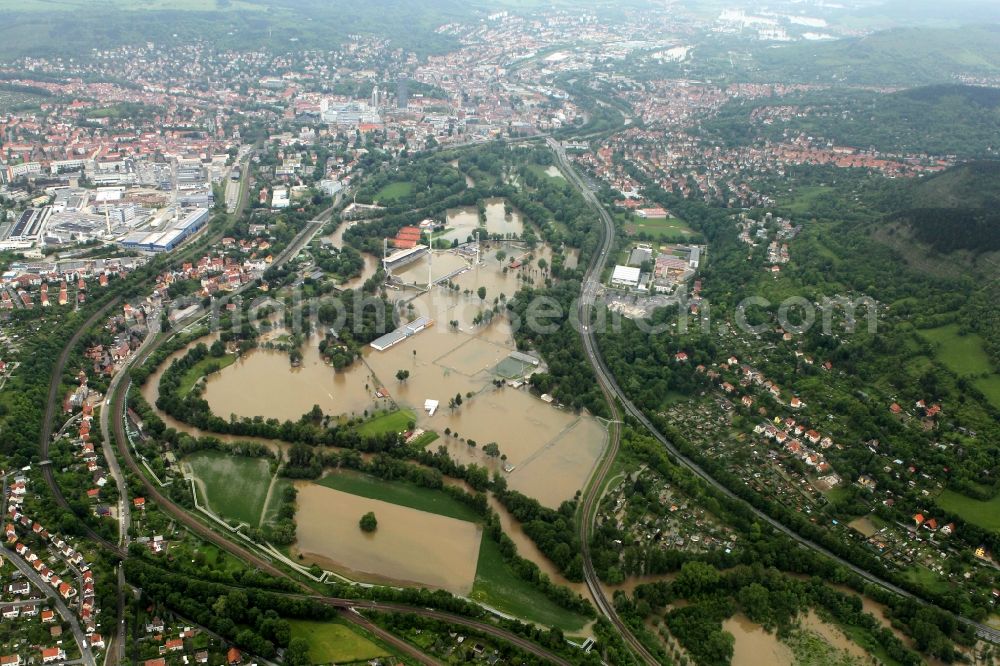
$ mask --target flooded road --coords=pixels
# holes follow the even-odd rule
[[[420,585],[441,588],[466,597],[472,591],[483,533],[480,525],[346,493],[307,482],[298,482],[297,540],[295,549],[306,559],[356,580],[378,583]],[[363,533],[358,524],[361,516],[370,511],[375,513],[379,528],[373,533]]]

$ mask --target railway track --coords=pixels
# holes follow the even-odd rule
[[[597,508],[607,476],[620,449],[621,429],[621,416],[615,396],[606,382],[598,382],[613,417],[609,426],[609,444],[603,457],[584,492],[581,502],[582,511],[579,527],[585,580],[589,591],[600,612],[612,623],[632,650],[647,664],[655,665],[659,663],[655,657],[635,635],[620,617],[606,594],[594,567],[590,551],[590,541]],[[583,340],[588,357],[593,365],[596,348],[590,323],[597,284],[614,242],[614,228],[609,217],[601,216],[605,227],[600,247],[591,260],[584,278],[581,297],[577,313],[578,320],[582,325]],[[546,142],[556,155],[560,164],[570,181],[578,188],[589,203],[603,209],[568,163],[559,143],[551,139]]]
[[[933,605],[916,595],[840,557],[823,546],[804,537],[782,523],[738,496],[676,448],[627,397],[608,368],[597,345],[594,330],[589,324],[596,293],[599,275],[612,250],[615,231],[613,222],[605,209],[568,162],[560,144],[550,139],[546,142],[556,155],[569,180],[600,215],[604,229],[601,245],[586,275],[579,313],[585,350],[616,421],[621,413],[617,404],[646,429],[670,454],[680,464],[688,469],[717,491],[745,505],[761,520],[799,544],[835,561],[867,581],[899,595],[929,606]],[[596,473],[583,499],[584,515],[583,523],[589,523],[594,509],[610,464],[606,459]],[[1000,630],[959,615],[950,613],[957,621],[974,629],[978,637],[995,644],[1000,644]],[[589,586],[601,588],[590,562],[589,553],[584,552],[584,572]],[[589,534],[589,526],[581,526],[581,537]],[[584,547],[587,552],[589,542],[585,541]],[[612,450],[617,453],[617,441]]]

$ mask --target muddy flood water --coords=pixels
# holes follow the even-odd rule
[[[779,641],[775,633],[769,633],[761,626],[752,622],[742,614],[737,614],[723,622],[723,630],[732,634],[735,639],[734,654],[731,662],[732,666],[791,666],[795,660],[791,649]]]
[[[423,285],[429,268],[435,280],[449,274],[458,291],[440,285],[425,293],[413,292],[408,307],[403,307],[402,322],[424,315],[435,321],[431,327],[382,352],[365,346],[362,359],[343,371],[336,371],[322,360],[316,337],[303,344],[301,366],[292,368],[287,353],[257,349],[206,380],[204,396],[214,413],[227,419],[230,415],[296,420],[317,404],[328,415],[360,415],[393,406],[412,410],[420,427],[438,432],[442,437],[431,446],[444,445],[458,462],[482,464],[491,470],[507,472],[509,486],[554,507],[571,497],[585,484],[606,442],[606,427],[593,417],[564,410],[544,402],[523,388],[494,387],[495,367],[516,350],[510,321],[499,315],[489,324],[473,325],[476,315],[492,307],[495,298],[513,296],[527,277],[540,277],[539,259],[551,260],[550,250],[540,247],[532,253],[505,245],[508,258],[497,260],[495,246],[484,252],[479,265],[451,251],[435,253],[433,261],[419,260],[400,274],[421,276]],[[485,456],[481,446],[495,441],[506,460]],[[422,408],[426,399],[439,400],[439,409],[432,416]],[[463,396],[462,406],[451,409],[447,404],[457,395]],[[399,370],[409,370],[409,378],[403,383],[394,378]],[[375,393],[382,386],[392,398],[376,398]],[[483,301],[476,293],[480,286],[487,290]],[[405,290],[395,298],[407,298]]]
[[[476,524],[341,492],[312,483],[301,482],[296,484],[298,491],[298,539],[295,549],[308,560],[356,580],[379,583],[420,585],[444,589],[460,595],[468,595],[473,587],[483,529]],[[378,523],[377,531],[365,534],[359,527],[359,518],[369,511],[374,512]]]
[[[214,414],[227,419],[232,414],[242,417],[264,416],[281,420],[296,420],[317,404],[327,414],[342,414],[355,415],[387,406],[386,402],[374,397],[375,381],[360,364],[345,372],[337,372],[323,361],[318,348],[319,338],[312,338],[303,345],[302,352],[303,357],[299,367],[292,367],[287,352],[262,349],[252,351],[224,370],[207,378],[204,396]]]
[[[486,229],[489,234],[500,234],[504,236],[509,234],[520,235],[524,228],[522,219],[518,211],[512,211],[510,215],[505,214],[505,200],[501,198],[485,199]],[[477,207],[473,206],[447,210],[445,224],[446,231],[436,237],[449,241],[457,240],[460,244],[466,242],[475,229],[481,225]]]
[[[342,289],[357,289],[362,287],[366,281],[370,278],[378,271],[379,259],[367,253],[361,253],[364,262],[364,266],[360,275],[344,282],[337,286]],[[323,238],[329,241],[337,248],[343,248],[343,236],[346,230],[357,224],[364,224],[363,220],[358,221],[342,221],[333,233]]]

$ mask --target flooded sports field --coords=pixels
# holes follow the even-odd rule
[[[308,482],[297,483],[297,550],[306,560],[360,581],[430,586],[466,596],[471,592],[475,577],[483,529],[477,524],[346,493]],[[374,512],[379,525],[374,533],[364,533],[359,526],[359,519],[369,511]]]
[[[296,420],[318,404],[325,414],[361,415],[366,409],[371,410],[385,407],[387,403],[375,397],[376,382],[361,363],[342,371],[336,371],[324,362],[319,351],[317,338],[311,338],[302,347],[302,361],[298,367],[292,367],[288,353],[263,349],[253,350],[222,371],[207,378],[204,396],[214,414],[227,419],[232,414],[242,417],[262,416],[282,420]]]
[[[539,399],[524,387],[495,386],[496,368],[516,350],[510,321],[499,315],[487,324],[474,325],[476,315],[492,308],[494,298],[513,296],[523,281],[517,274],[530,275],[537,269],[537,259],[552,256],[537,250],[529,261],[527,252],[508,247],[505,251],[518,267],[512,271],[510,259],[496,260],[495,250],[482,256],[482,262],[451,278],[459,291],[439,287],[412,300],[412,317],[429,316],[435,325],[381,352],[368,347],[363,354],[367,366],[387,385],[396,403],[417,413],[419,426],[442,434],[434,446],[445,445],[453,458],[462,463],[477,463],[494,471],[507,470],[509,486],[554,507],[571,497],[584,485],[604,447],[607,429],[594,418],[558,408]],[[495,441],[506,460],[484,454],[481,446]],[[432,415],[423,410],[426,400],[438,400],[438,410]],[[439,268],[442,262],[436,255],[433,264],[435,278],[452,267]],[[410,372],[404,383],[392,380],[400,369]],[[448,403],[457,396],[462,396],[462,404],[453,408]],[[485,299],[478,298],[478,287],[486,287]],[[416,273],[428,270],[422,263],[412,270]],[[535,368],[525,367],[525,375]]]
[[[509,235],[520,236],[524,228],[522,218],[516,210],[512,210],[510,214],[505,213],[505,199],[499,198],[490,198],[485,200],[485,229],[490,234],[499,234],[505,237]],[[481,226],[479,212],[476,206],[448,209],[445,220],[445,232],[434,237],[450,242],[455,241],[461,243],[466,242],[476,229]]]

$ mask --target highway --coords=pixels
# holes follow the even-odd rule
[[[585,350],[612,411],[614,420],[618,420],[619,409],[616,401],[660,442],[677,462],[690,470],[711,487],[746,506],[761,520],[800,544],[834,560],[866,580],[902,596],[927,603],[915,595],[844,559],[818,544],[804,537],[771,516],[737,496],[677,449],[627,397],[618,385],[600,353],[592,326],[588,325],[596,296],[601,271],[606,264],[614,245],[615,228],[610,216],[591,190],[587,187],[569,162],[561,145],[550,138],[546,143],[554,151],[561,166],[572,184],[578,188],[585,199],[600,215],[604,228],[602,244],[586,274],[579,311]],[[583,499],[584,518],[580,536],[589,535],[589,524],[598,498],[613,455],[608,455],[595,474]],[[979,637],[996,644],[1000,644],[1000,630],[960,616],[954,615],[958,621],[974,628]],[[601,587],[590,562],[588,542],[584,541],[584,565],[588,587]],[[618,427],[613,423],[613,433],[617,439]],[[616,453],[618,443],[613,441],[612,450]]]

